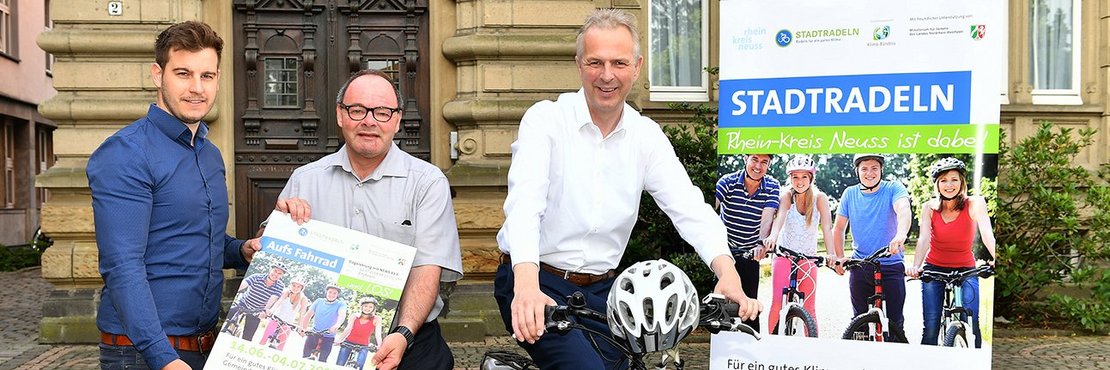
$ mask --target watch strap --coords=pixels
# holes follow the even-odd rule
[[[397,333],[401,334],[405,339],[407,343],[407,348],[412,347],[415,338],[414,334],[409,328],[403,325],[399,325],[390,331],[390,334]]]

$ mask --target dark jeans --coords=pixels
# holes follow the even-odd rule
[[[351,354],[352,350],[341,346],[337,355],[336,364],[342,366],[346,365],[348,359]],[[358,369],[362,369],[366,361],[368,353],[368,349],[362,348],[356,355],[356,360],[358,365]]]
[[[735,261],[735,267],[739,275],[742,289],[749,298],[758,299],[758,293],[760,273],[760,266],[759,262],[751,259],[740,256],[734,256]],[[761,327],[758,315],[754,320],[744,320],[743,323],[751,327],[758,333]],[[775,318],[770,319],[775,321]]]
[[[893,336],[889,342],[906,342],[904,327],[903,309],[906,295],[904,275],[905,267],[902,261],[894,264],[880,265],[882,275],[882,285],[886,315],[889,321],[889,331]],[[869,265],[862,265],[858,268],[850,271],[849,285],[851,302],[855,316],[865,312],[869,309],[869,298],[874,295],[874,268]]]
[[[303,358],[307,358],[310,357],[314,349],[319,345],[319,354],[317,361],[322,362],[326,362],[331,352],[334,341],[334,334],[330,335],[310,335],[306,337],[303,352]]]
[[[99,348],[100,355],[99,356],[101,370],[121,370],[125,369],[134,370],[149,370],[150,368],[140,353],[132,346],[113,346],[100,343]],[[176,351],[181,359],[194,369],[202,369],[206,361],[206,355],[199,352],[180,351]]]
[[[945,289],[945,283],[937,281],[932,281],[928,283],[922,282],[923,331],[921,344],[930,345],[937,345],[939,336],[943,330],[940,326],[943,310],[943,297]],[[962,307],[970,313],[971,318],[970,322],[975,338],[975,348],[981,348],[981,335],[978,321],[979,295],[979,284],[978,277],[971,277],[963,281],[961,288]],[[965,271],[971,268],[955,269],[947,269],[927,266],[927,270],[947,272],[954,271]]]
[[[397,370],[450,370],[454,368],[454,357],[442,335],[437,319],[422,325],[415,335],[412,345],[404,354]]]
[[[245,320],[241,335],[242,338],[248,341],[253,341],[253,337],[257,331],[260,321],[256,314],[251,314],[244,312],[244,316]],[[234,317],[236,313],[243,309],[237,306],[233,306],[228,313],[228,317]]]
[[[535,363],[545,370],[554,369],[590,370],[599,369],[617,370],[627,369],[629,365],[623,355],[604,339],[596,338],[597,348],[592,345],[589,337],[581,330],[572,330],[565,335],[547,332],[533,344],[518,342],[529,354]],[[606,313],[608,293],[615,279],[608,279],[589,285],[580,287],[569,282],[560,277],[541,269],[539,273],[540,290],[561,305],[566,305],[566,297],[576,291],[581,291],[586,297],[586,306],[599,312]],[[506,330],[512,331],[511,303],[514,296],[514,276],[510,264],[500,264],[495,277],[495,295]],[[603,333],[610,333],[608,324],[588,319],[584,319],[577,322],[585,326]]]

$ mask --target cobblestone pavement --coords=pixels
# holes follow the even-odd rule
[[[0,281],[5,283],[5,289],[0,292],[0,317],[0,370],[36,370],[40,369],[75,370],[89,370],[97,368],[98,351],[96,345],[37,345],[37,333],[43,297],[49,292],[50,285],[42,280],[40,270],[35,268],[12,272],[0,272]],[[1110,337],[1028,336],[1019,331],[998,332],[993,345],[993,369],[1110,369]],[[476,369],[484,352],[499,349],[524,353],[507,337],[487,337],[484,342],[450,343],[456,359],[456,369]],[[707,369],[709,346],[706,342],[683,344],[682,356],[688,360],[687,369]]]

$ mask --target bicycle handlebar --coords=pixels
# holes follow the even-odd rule
[[[844,268],[849,270],[858,268],[862,265],[878,265],[877,260],[881,258],[889,257],[893,254],[889,254],[889,246],[885,246],[876,251],[869,256],[862,259],[850,258],[838,263],[842,265]]]
[[[761,340],[760,334],[739,319],[739,304],[728,301],[721,295],[709,294],[699,305],[699,326],[703,327],[715,334],[721,331],[731,331],[742,332]],[[568,297],[568,305],[545,306],[545,329],[563,334],[574,328],[582,329],[580,325],[570,320],[571,317],[580,318],[586,318],[604,323],[608,323],[608,317],[602,313],[585,307],[585,298],[581,292],[576,292]]]
[[[954,284],[961,283],[966,279],[973,276],[977,276],[981,278],[987,278],[991,276],[995,273],[994,267],[987,265],[983,265],[964,271],[953,271],[949,272],[931,271],[930,270],[922,271],[920,279],[923,282],[939,281],[948,284]]]
[[[819,265],[823,265],[825,263],[826,257],[822,256],[806,255],[781,246],[775,246],[775,247],[767,251],[768,255],[775,255],[783,257],[787,257],[797,259],[805,259],[810,260]],[[754,249],[748,249],[742,253],[742,258],[751,259],[754,255]]]

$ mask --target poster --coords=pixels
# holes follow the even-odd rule
[[[855,162],[857,154],[878,154],[882,159],[879,169],[877,192],[902,187],[903,196],[892,192],[889,199],[908,199],[910,220],[904,252],[882,259],[884,278],[901,279],[905,293],[887,288],[881,305],[873,307],[872,272],[855,281],[825,266],[803,270],[795,280],[810,279],[815,287],[803,300],[815,299],[814,309],[804,308],[815,318],[816,336],[765,335],[760,342],[744,335],[716,334],[711,343],[711,369],[780,370],[815,370],[903,368],[908,369],[945,368],[990,369],[993,278],[969,278],[977,283],[977,323],[964,317],[960,336],[969,348],[944,347],[947,316],[940,314],[939,337],[931,346],[922,344],[926,331],[924,312],[955,308],[957,301],[925,304],[943,296],[944,283],[923,291],[922,281],[901,275],[921,262],[947,261],[952,252],[935,248],[918,256],[923,244],[935,245],[955,234],[943,224],[934,229],[931,212],[928,224],[932,244],[922,239],[922,210],[946,198],[928,168],[945,157],[960,161],[967,170],[955,190],[962,208],[944,208],[958,215],[973,215],[992,198],[999,141],[999,105],[1005,91],[1003,82],[1004,50],[1007,32],[1006,1],[934,1],[930,2],[820,1],[769,2],[756,0],[725,0],[721,2],[718,167],[720,176],[743,180],[748,170],[747,154],[770,154],[765,176],[776,179],[782,193],[811,185],[815,190],[802,199],[821,198],[816,191],[823,192],[833,226],[828,238],[819,219],[815,231],[805,235],[818,241],[814,255],[826,256],[837,232],[835,225],[843,220],[844,256],[859,258],[869,239],[886,232],[876,225],[901,225],[889,208],[850,213],[873,196],[849,195],[851,187],[859,189],[867,176]],[[784,327],[786,310],[793,305],[773,286],[771,275],[760,278],[759,300],[765,308],[760,322],[762,334]],[[960,266],[984,264],[991,254],[984,244],[978,216],[968,216],[973,221],[959,233],[973,232],[971,252],[959,251]],[[884,342],[867,335],[850,335],[849,323],[874,309],[881,311]],[[799,156],[811,159],[814,173],[796,187],[786,168]],[[893,342],[894,312],[901,310],[903,343]],[[795,271],[787,260],[777,271],[787,277]],[[763,270],[775,270],[779,262],[765,259]],[[972,286],[960,285],[960,296],[976,291]],[[852,289],[864,307],[852,307]],[[844,340],[845,335],[873,340]],[[783,308],[771,313],[774,302]],[[786,234],[776,234],[777,244]]]
[[[210,366],[225,369],[326,369],[373,368],[370,360],[380,340],[390,328],[415,254],[415,248],[320,221],[310,221],[298,226],[287,214],[276,211],[270,215],[268,224],[261,239],[262,249],[255,254],[220,332],[208,362]]]

